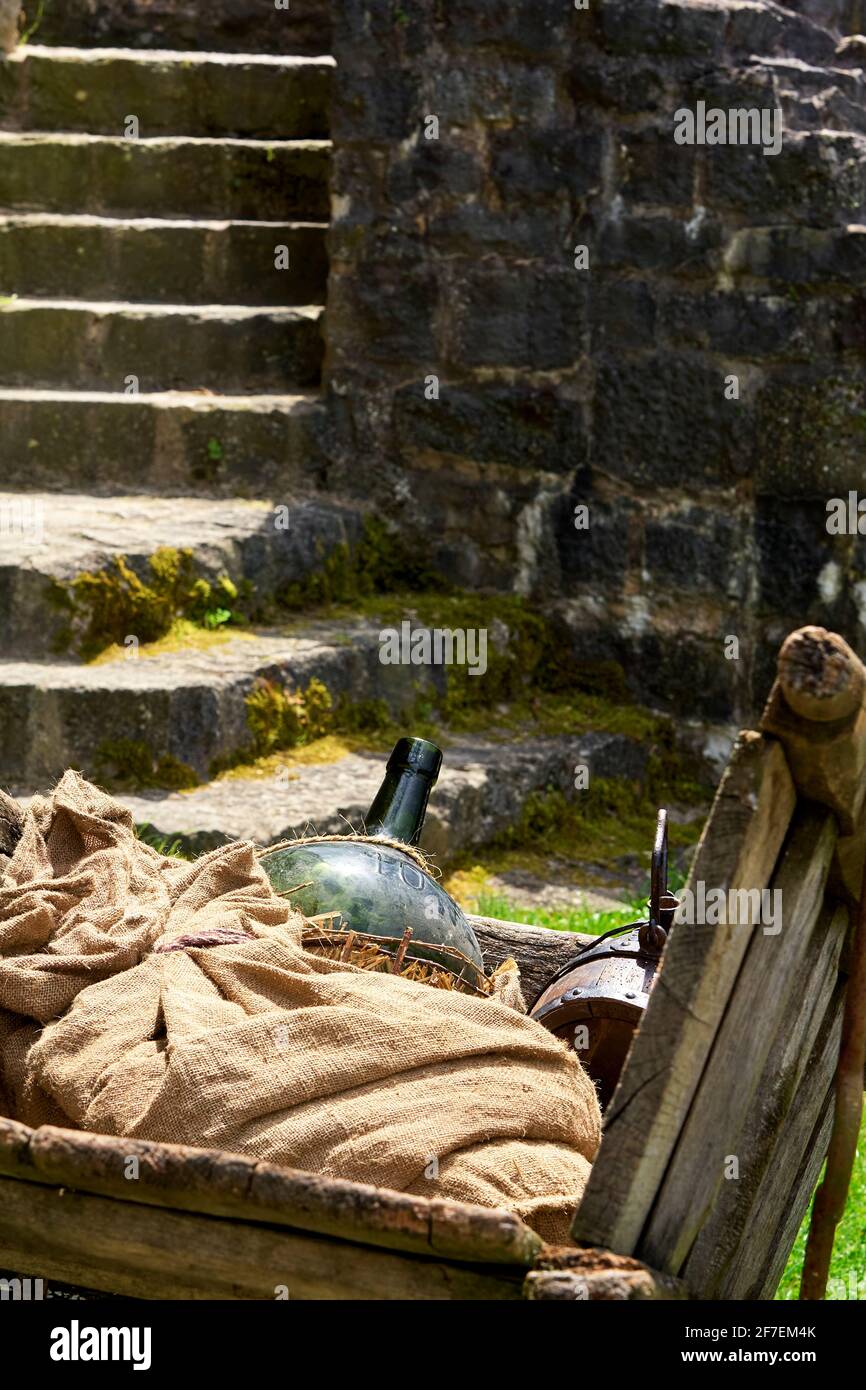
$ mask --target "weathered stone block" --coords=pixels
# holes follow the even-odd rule
[[[199,493],[255,497],[284,496],[287,490],[316,487],[321,481],[310,432],[320,408],[315,402],[295,396],[233,397],[191,394],[178,396],[72,393],[5,392],[1,392],[4,428],[3,481],[8,488],[55,488],[61,466],[64,479],[83,490],[157,492],[164,495]]]
[[[411,6],[396,0],[339,0],[339,7],[328,1],[335,11],[333,50],[339,61],[356,61],[360,58],[374,58],[390,51],[403,64],[425,51],[429,46],[436,19],[437,0],[415,0]]]
[[[405,139],[419,126],[423,110],[421,83],[414,73],[391,72],[387,81],[383,83],[381,70],[361,70],[354,65],[341,75],[341,82],[337,84],[332,109],[332,128],[337,140],[342,136],[351,140],[397,141]]]
[[[391,153],[384,192],[388,207],[404,208],[434,196],[448,201],[474,195],[483,183],[484,169],[479,152],[470,144],[452,135],[435,141],[427,141],[419,131],[418,143],[410,148]]]
[[[775,69],[768,66],[725,67],[703,72],[680,86],[681,104],[693,107],[698,100],[703,100],[708,110],[712,108],[750,110],[754,108],[772,110],[780,104],[773,79]]]
[[[487,126],[497,123],[541,129],[562,124],[573,117],[571,104],[563,101],[558,85],[551,82],[549,68],[507,55],[480,52],[469,66],[444,66],[423,72],[424,113],[438,115],[443,133],[451,126]]]
[[[866,110],[864,106],[866,83],[862,66],[852,71],[840,67],[838,58],[830,58],[830,66],[808,66],[796,58],[767,59],[761,67],[772,79],[785,115],[786,125],[792,129],[829,129],[866,133]]]
[[[630,568],[636,560],[639,564],[642,545],[642,523],[637,505],[628,498],[604,499],[596,493],[590,470],[579,470],[571,491],[559,500],[554,519],[558,557],[563,593],[572,595],[576,586],[587,586],[595,593],[606,592],[612,595],[621,591]],[[636,537],[638,553],[634,553]]]
[[[579,224],[575,233],[575,241],[583,241],[591,247],[592,267],[633,269],[647,271],[663,271],[681,276],[704,276],[715,269],[724,234],[722,223],[716,216],[702,209],[691,215],[675,216],[666,211],[646,216],[632,216],[617,208],[616,214]]]
[[[719,613],[718,637],[693,633],[686,629],[682,615],[675,628],[652,629],[650,606],[646,603],[637,616],[625,619],[618,608],[611,612],[608,626],[602,627],[597,618],[592,626],[572,628],[573,660],[591,667],[602,661],[614,660],[623,668],[628,690],[640,703],[665,709],[691,719],[728,720],[733,710],[744,705],[740,692],[749,678],[741,662],[729,661],[724,658],[724,630],[732,630]]]
[[[748,641],[748,634],[740,630],[742,626],[739,611],[733,608],[728,611],[729,622],[721,615],[716,635],[709,636],[689,631],[680,626],[665,631],[641,633],[635,640],[632,649],[633,656],[627,674],[636,696],[644,702],[664,707],[687,718],[699,716],[712,720],[724,720],[748,702],[748,671],[743,669],[745,662],[726,659],[724,645],[727,634],[739,635]],[[747,647],[745,654],[746,662],[750,654]]]
[[[725,6],[697,6],[686,0],[605,0],[600,9],[600,22],[605,46],[615,52],[640,54],[649,52],[667,55],[699,55],[704,58],[718,58],[723,50],[728,15]]]
[[[591,327],[591,349],[593,354],[602,351],[611,351],[618,347],[628,350],[652,346],[655,338],[657,313],[655,296],[651,285],[642,280],[618,280],[597,278],[591,282],[589,316]]]
[[[199,219],[165,223],[155,219],[105,220],[25,215],[0,219],[0,287],[12,287],[23,297],[136,302],[146,285],[149,301],[176,304],[319,304],[324,302],[327,276],[324,228],[317,225],[236,223]],[[277,243],[289,247],[290,269],[276,268],[274,250]]]
[[[866,20],[863,15],[862,0],[786,0],[786,8],[796,12],[813,23],[844,34],[862,32]]]
[[[725,399],[725,368],[698,357],[666,353],[629,359],[606,353],[597,364],[592,453],[595,466],[625,481],[667,488],[727,484],[750,469],[755,445],[754,406],[745,395],[739,400]]]
[[[852,296],[843,303],[833,305],[833,321],[831,329],[834,348],[839,352],[855,352],[862,355],[866,354],[866,293],[860,293]]]
[[[618,111],[642,115],[662,109],[668,104],[665,74],[660,70],[656,60],[637,54],[622,57],[581,47],[574,57],[567,75],[569,95],[578,108],[594,105],[612,108]]]
[[[480,254],[492,252],[524,258],[537,256],[539,246],[546,247],[552,264],[558,255],[565,266],[573,265],[573,247],[580,238],[572,235],[574,221],[570,202],[563,197],[558,202],[534,206],[495,199],[490,206],[483,198],[471,201],[464,199],[431,208],[427,214],[427,228],[437,247],[445,253],[465,255],[467,245],[475,246]]]
[[[797,7],[789,4],[783,5],[730,5],[726,40],[731,51],[746,55],[794,54],[805,62],[833,64],[835,41],[832,35],[813,21],[813,16],[796,16],[789,12]]]
[[[757,498],[755,513],[754,532],[757,553],[760,602],[766,610],[799,616],[798,621],[808,623],[819,611],[816,606],[820,598],[826,604],[832,603],[834,596],[827,584],[833,575],[826,575],[824,593],[820,593],[821,575],[840,548],[828,534],[826,527],[827,515],[824,500],[819,497],[801,501],[786,501],[770,495]]]
[[[336,274],[331,289],[332,312],[341,332],[341,360],[362,370],[368,357],[383,363],[399,363],[404,369],[407,362],[433,362],[435,357],[434,317],[440,284],[433,267],[425,266],[409,274],[403,266],[369,261],[355,266],[351,275]]]
[[[583,196],[601,183],[602,137],[599,130],[578,125],[575,129],[566,131],[524,131],[516,129],[494,132],[490,139],[492,176],[496,187],[503,199],[513,199],[518,188],[522,200],[532,202],[544,199],[557,199],[564,194],[573,197]]]
[[[586,278],[575,270],[551,270],[503,265],[483,265],[470,269],[462,262],[449,264],[448,312],[454,323],[453,361],[472,366],[518,366],[545,371],[574,364],[587,347]]]
[[[265,58],[205,54],[192,60],[165,53],[158,55],[122,50],[119,54],[91,48],[67,50],[28,46],[21,46],[11,60],[0,63],[0,107],[4,128],[123,135],[125,113],[136,113],[142,137],[186,135],[267,139],[322,139],[328,136],[331,81],[335,69],[330,59],[276,62],[270,54]]]
[[[745,227],[734,232],[724,251],[724,267],[730,274],[750,276],[788,285],[819,286],[828,288],[835,284],[866,286],[866,227],[850,226],[841,230],[791,226],[774,227]]]
[[[759,393],[755,479],[762,491],[780,498],[829,497],[862,487],[866,410],[866,379],[856,365],[846,369],[839,362],[828,372],[814,366],[778,366],[768,373]]]
[[[425,540],[425,557],[453,583],[467,590],[489,589],[508,590],[514,587],[516,554],[524,541],[530,541],[532,550],[537,542],[534,532],[528,537],[522,516],[535,513],[537,498],[542,484],[536,474],[517,475],[515,469],[507,479],[494,465],[436,456],[424,450],[403,463],[400,474],[401,482],[410,489],[414,514],[429,519]],[[525,555],[525,564],[535,571],[537,559],[534,553]]]
[[[585,31],[587,19],[561,0],[534,0],[533,4],[506,5],[497,0],[450,0],[438,6],[438,17],[441,34],[446,43],[453,44],[462,52],[480,45],[512,48],[537,57],[557,55],[576,33]]]
[[[749,554],[750,514],[745,508],[734,508],[729,501],[717,511],[688,502],[674,511],[648,517],[645,524],[644,566],[653,583],[668,590],[679,590],[741,601],[748,598],[751,575],[751,559]]]
[[[398,445],[409,450],[431,450],[483,463],[504,464],[521,469],[557,473],[568,472],[583,461],[586,451],[586,438],[579,404],[549,387],[535,387],[524,382],[508,383],[479,382],[473,385],[442,383],[439,401],[425,401],[422,381],[416,384],[399,388],[394,397],[394,419]]]
[[[704,152],[707,203],[714,208],[735,210],[750,222],[765,222],[770,218],[821,227],[862,221],[866,215],[866,137],[825,131],[818,133],[786,131],[779,156],[764,156],[759,147],[717,146]]]
[[[809,307],[786,298],[728,290],[690,293],[672,291],[662,294],[659,316],[660,331],[671,348],[695,347],[710,353],[727,353],[733,358],[761,358],[776,354],[809,361],[828,328],[828,315],[822,304],[815,304],[815,314],[805,312]]]
[[[678,145],[674,141],[673,110],[667,122],[659,126],[637,131],[625,131],[622,138],[621,191],[623,196],[630,201],[654,205],[673,205],[690,208],[693,204],[695,147]]]
[[[133,367],[141,390],[150,392],[194,389],[275,392],[319,385],[323,349],[321,310],[201,308],[194,312],[172,306],[99,306],[17,300],[0,312],[0,377],[6,387],[123,391],[126,373]]]

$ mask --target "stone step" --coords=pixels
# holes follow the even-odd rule
[[[352,827],[363,832],[365,816],[384,774],[386,753],[352,752],[332,763],[307,766],[287,764],[266,777],[219,779],[187,793],[121,794],[138,824],[148,825],[156,835],[180,842],[185,851],[197,854],[234,839],[247,839],[265,845],[306,833],[341,833]],[[444,862],[461,851],[483,846],[518,821],[529,795],[552,788],[573,795],[573,769],[584,753],[582,736],[527,737],[508,743],[475,737],[461,737],[446,741],[442,771],[430,800],[421,843],[424,850]]]
[[[0,651],[6,657],[42,658],[55,654],[65,618],[48,599],[53,580],[66,581],[81,573],[102,570],[120,555],[143,581],[153,580],[147,560],[160,548],[191,549],[199,575],[213,581],[225,573],[236,583],[247,580],[261,600],[321,566],[323,558],[342,542],[354,543],[361,537],[362,515],[356,506],[344,505],[330,498],[291,497],[281,491],[273,501],[213,500],[196,497],[166,498],[133,496],[109,497],[63,493],[5,493],[0,493]]]
[[[324,140],[270,141],[177,137],[131,139],[79,134],[6,133],[0,131],[0,211],[90,212],[98,214],[267,220],[291,218],[326,220],[329,215],[328,174],[331,145]]]
[[[784,113],[786,129],[796,127],[812,130],[833,130],[866,133],[866,72],[859,66],[846,72],[841,66],[813,67],[799,60],[784,57],[765,61],[751,68],[756,74],[764,70],[772,82],[777,101]]]
[[[191,392],[140,394],[0,389],[0,416],[3,432],[2,481],[7,488],[56,490],[60,484],[70,490],[170,494],[205,493],[259,498],[316,489],[321,471],[314,437],[323,424],[323,407],[316,393],[246,396]]]
[[[186,391],[204,388],[242,394],[266,393],[313,387],[320,383],[324,344],[322,334],[323,309],[319,306],[278,309],[218,305],[180,306],[15,298],[0,304],[0,386],[122,392],[131,385],[145,392]]]
[[[39,0],[23,0],[26,28],[39,21],[33,38],[44,44],[123,45],[144,48],[170,48],[298,54],[321,54],[330,52],[331,38],[330,0],[279,0],[191,0],[58,0],[42,5]]]
[[[33,213],[0,217],[0,295],[71,297],[94,300],[125,299],[141,303],[280,305],[304,305],[324,303],[327,273],[324,222],[266,222],[203,220],[116,219],[93,216]],[[282,247],[288,250],[288,269],[277,269]]]
[[[326,138],[329,133],[329,105],[334,59],[197,52],[141,52],[128,49],[54,48],[26,44],[0,64],[0,125],[8,130],[87,132],[112,136],[125,136],[130,115],[136,117],[140,137],[167,135],[224,136],[293,140]]]
[[[364,623],[351,627],[312,622],[299,631],[240,633],[206,648],[127,656],[90,665],[70,662],[0,660],[0,785],[31,789],[49,784],[69,765],[97,775],[106,741],[128,740],[145,744],[155,756],[170,755],[206,778],[213,760],[249,743],[245,697],[259,676],[304,688],[313,677],[323,680],[334,696],[385,700],[393,709],[412,697],[417,668],[381,665],[376,625]]]

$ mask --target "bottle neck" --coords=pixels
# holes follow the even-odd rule
[[[398,840],[409,845],[416,845],[420,838],[430,793],[438,775],[441,753],[428,741],[403,739],[398,742],[389,760],[385,777],[366,817],[366,833],[371,836]]]

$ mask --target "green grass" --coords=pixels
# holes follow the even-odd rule
[[[506,894],[497,893],[486,888],[482,876],[477,890],[472,896],[471,901],[460,904],[476,915],[545,927],[554,930],[599,935],[646,917],[650,886],[648,879],[644,893],[635,895],[622,910],[593,910],[579,906],[555,908],[522,908],[514,904]],[[669,890],[676,894],[685,882],[685,875],[672,867],[668,876]]]
[[[564,909],[522,908],[513,905],[506,896],[483,891],[474,900],[473,912],[477,915],[545,927],[553,930],[597,935],[640,919],[646,909],[646,897],[636,898],[625,911],[590,911],[579,908]]]
[[[188,859],[192,857],[184,850],[182,840],[178,839],[173,840],[169,837],[159,834],[150,824],[139,824],[134,828],[137,838],[166,857],[175,857],[181,859]]]
[[[864,1116],[858,1149],[844,1216],[837,1229],[827,1291],[827,1301],[842,1301],[852,1299],[866,1300],[866,1116]],[[777,1300],[797,1300],[800,1280],[812,1207],[810,1203],[776,1293]]]

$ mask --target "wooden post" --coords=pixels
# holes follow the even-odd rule
[[[777,677],[761,722],[762,731],[781,740],[799,795],[828,807],[838,816],[841,835],[853,835],[866,797],[866,669],[841,636],[810,625],[791,634],[780,649]]]

